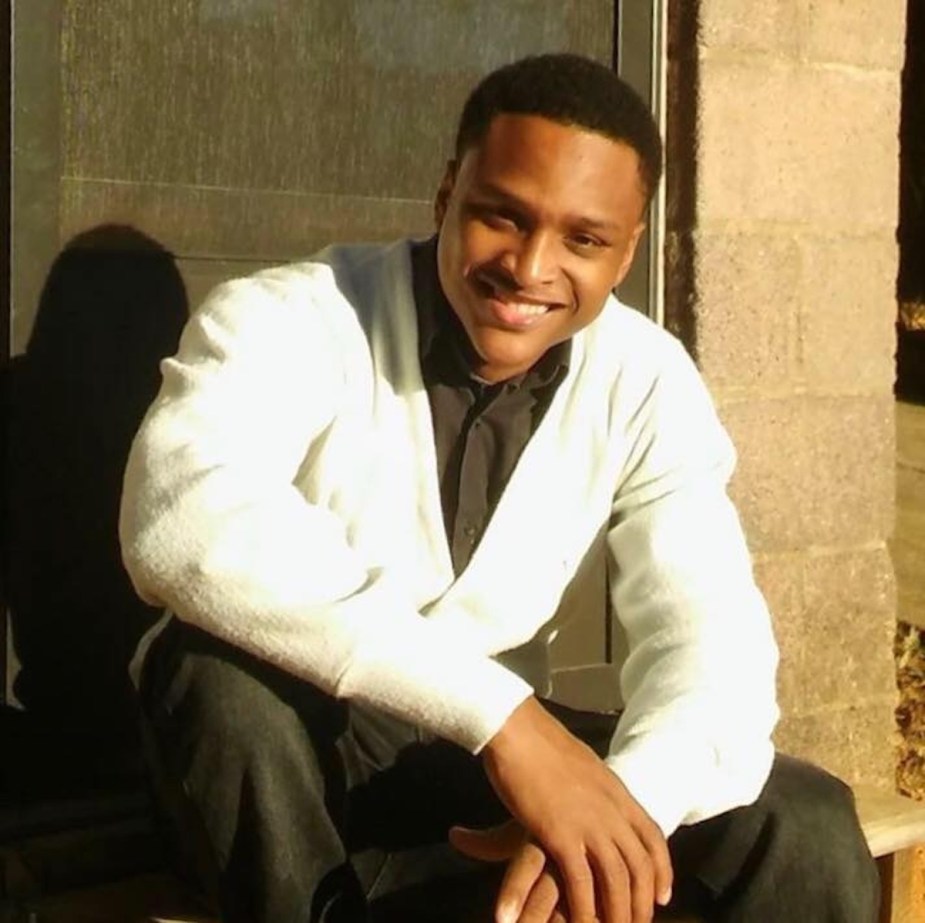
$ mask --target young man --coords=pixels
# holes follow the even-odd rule
[[[876,918],[877,880],[845,786],[818,770],[773,754],[775,646],[736,515],[725,492],[734,454],[693,365],[673,338],[612,298],[631,263],[661,166],[658,132],[640,100],[610,70],[573,55],[549,55],[517,62],[486,77],[468,100],[436,203],[435,240],[328,249],[310,261],[221,286],[194,315],[136,440],[126,477],[121,529],[125,561],[140,594],[171,612],[135,660],[156,791],[203,883],[217,894],[225,920],[293,921],[378,919],[643,922],[667,904],[723,921],[831,920],[868,923]],[[608,556],[613,605],[629,644],[619,678],[624,707],[619,718],[575,712],[550,701],[546,641],[566,586],[595,548]]]

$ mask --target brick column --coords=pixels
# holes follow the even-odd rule
[[[848,779],[891,785],[894,769],[894,583],[886,545],[894,514],[893,358],[894,342],[898,165],[899,79],[903,49],[905,0],[672,0],[669,17],[668,246],[667,319],[698,360],[740,454],[733,490],[754,553],[758,578],[772,608],[783,656],[779,685],[784,715],[777,738],[779,748],[814,760]]]

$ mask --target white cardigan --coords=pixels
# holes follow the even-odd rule
[[[624,711],[607,762],[665,832],[755,799],[767,776],[773,754],[770,735],[777,717],[774,688],[777,651],[734,508],[725,493],[735,456],[697,371],[675,339],[643,317],[612,300],[595,322],[574,338],[569,372],[519,461],[468,568],[455,580],[441,515],[430,408],[420,371],[408,241],[391,245],[330,248],[306,263],[276,269],[220,286],[188,322],[176,357],[163,361],[163,385],[136,438],[126,472],[120,528],[124,560],[139,593],[189,622],[337,695],[392,713],[478,753],[532,689],[491,656],[529,640],[549,618],[594,536],[608,526],[613,602],[630,647],[619,677]]]

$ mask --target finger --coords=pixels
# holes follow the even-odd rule
[[[629,879],[620,881],[618,886],[625,896],[621,898],[632,910],[632,923],[650,923],[653,917],[655,897],[655,886],[654,867],[650,856],[634,831],[629,831],[631,837],[615,844]],[[603,887],[607,885],[606,879],[601,875]],[[625,893],[628,884],[629,894]]]
[[[654,891],[656,901],[662,906],[666,906],[671,900],[673,884],[673,870],[670,854],[666,840],[659,827],[652,820],[640,825],[636,831],[652,862],[654,875]]]
[[[539,877],[534,884],[524,904],[518,923],[549,923],[556,913],[560,895],[559,886],[552,874],[547,869]]]
[[[504,824],[500,826],[483,830],[479,830],[457,826],[452,827],[449,832],[449,841],[454,848],[467,857],[486,862],[501,862],[506,861],[516,854],[523,842],[524,835],[521,827],[516,824]]]
[[[537,882],[543,874],[546,863],[546,857],[542,850],[534,843],[525,843],[509,864],[502,882],[496,904],[496,918],[499,923],[514,923],[520,919],[525,905]]]
[[[673,869],[667,841],[661,829],[636,802],[632,802],[634,809],[626,813],[627,819],[649,856],[653,866],[655,901],[664,907],[671,901],[673,883]]]
[[[566,894],[571,923],[591,923],[596,919],[595,910],[594,881],[592,872],[584,853],[577,856],[554,857],[562,878]],[[625,923],[629,923],[628,916]]]
[[[607,923],[640,923],[634,912],[633,876],[619,843],[607,842],[589,851],[593,870],[598,902],[598,912],[600,920]],[[637,841],[636,848],[638,853],[643,854],[642,846]],[[652,904],[650,899],[650,917]]]

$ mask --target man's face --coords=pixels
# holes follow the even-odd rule
[[[459,163],[450,163],[437,196],[435,210],[439,230],[438,268],[441,285],[481,361],[472,371],[487,381],[502,381],[526,371],[552,346],[571,337],[598,316],[611,289],[621,282],[629,268],[641,230],[645,199],[640,180],[638,154],[627,145],[577,127],[565,126],[537,116],[503,114],[494,118],[483,141],[467,150]]]

